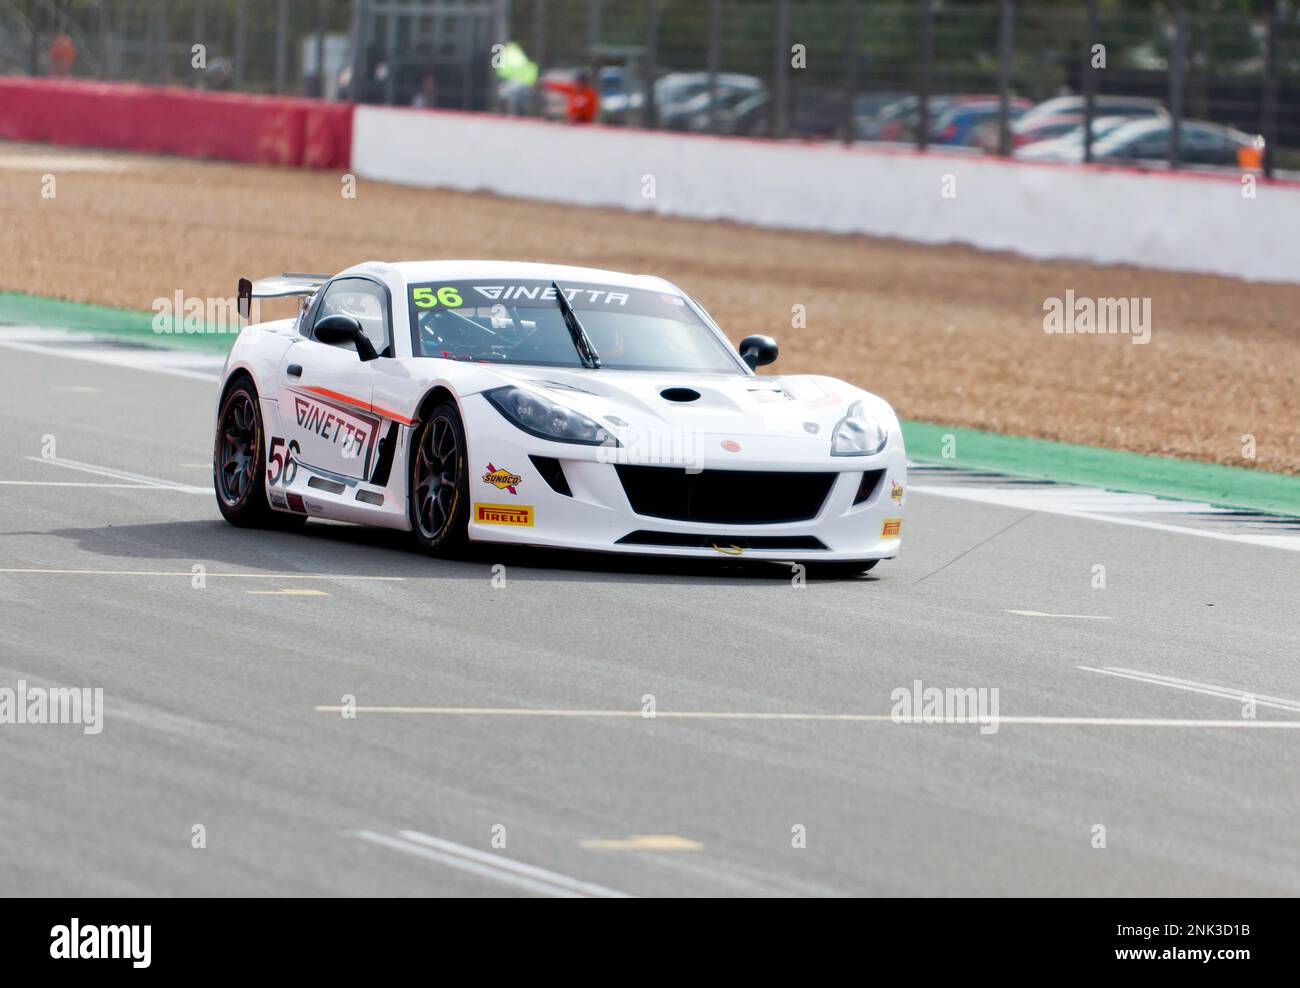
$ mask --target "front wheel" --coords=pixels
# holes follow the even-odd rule
[[[443,401],[417,428],[414,435],[409,474],[409,514],[416,542],[424,551],[437,556],[451,555],[466,545],[469,501],[466,441],[457,406],[453,401]]]

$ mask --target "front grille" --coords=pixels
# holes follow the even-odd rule
[[[617,465],[616,470],[633,511],[639,515],[691,522],[718,524],[773,524],[809,520],[818,514],[837,476],[831,473],[712,470],[690,473],[680,468],[627,465]]]
[[[619,539],[616,544],[713,549],[726,554],[733,550],[753,549],[758,550],[826,550],[826,545],[813,536],[747,536],[725,535],[694,535],[637,530]]]

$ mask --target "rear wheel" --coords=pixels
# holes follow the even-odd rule
[[[449,555],[466,545],[469,503],[466,441],[458,410],[453,401],[443,401],[417,428],[413,442],[409,479],[409,513],[416,541],[422,549],[434,555]]]
[[[262,421],[255,385],[246,377],[240,377],[229,386],[222,401],[214,445],[214,486],[219,509],[228,522],[241,527],[266,527],[293,528],[302,525],[305,516],[273,511],[267,501],[264,479],[266,467]]]

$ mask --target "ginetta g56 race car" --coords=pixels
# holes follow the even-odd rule
[[[809,564],[824,570],[865,571],[899,549],[906,461],[898,420],[886,401],[842,381],[820,376],[756,376],[755,368],[777,359],[776,342],[751,335],[736,349],[699,304],[666,280],[593,269],[514,262],[448,260],[359,264],[332,277],[290,274],[239,285],[239,309],[246,318],[253,298],[300,297],[298,317],[246,326],[236,339],[224,370],[216,418],[214,481],[220,512],[235,525],[291,527],[310,517],[407,530],[428,553],[448,555],[468,541],[685,557],[738,556]]]

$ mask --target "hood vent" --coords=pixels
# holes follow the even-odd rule
[[[682,403],[694,401],[700,398],[700,393],[690,388],[678,387],[664,389],[661,393],[661,397],[669,401]]]

